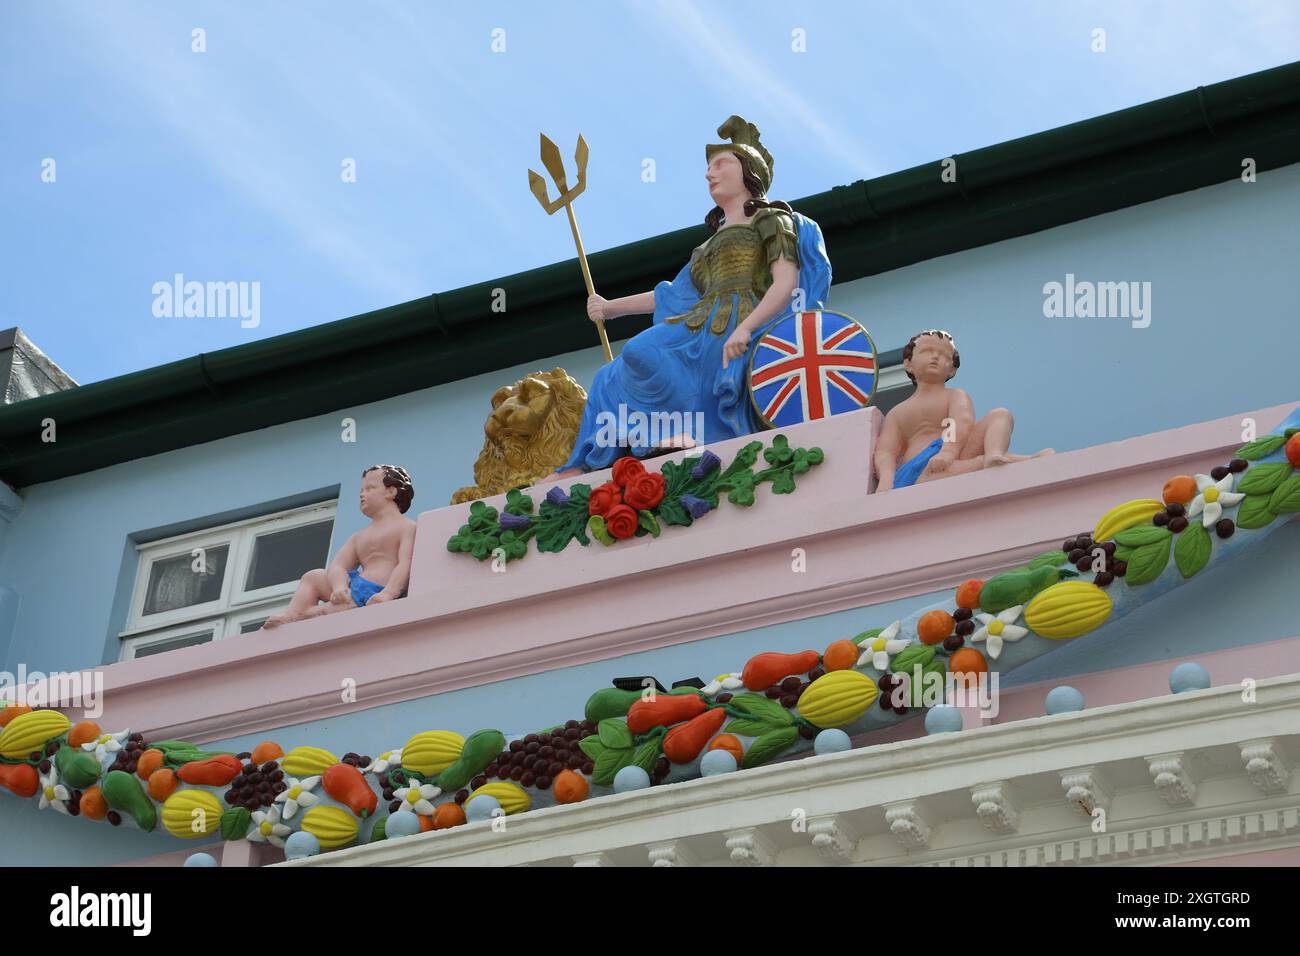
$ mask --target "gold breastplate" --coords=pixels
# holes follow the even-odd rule
[[[726,290],[752,289],[755,269],[761,253],[761,238],[750,223],[722,228],[692,255],[691,276],[696,286],[706,295]]]
[[[752,311],[764,289],[757,288],[756,274],[759,270],[763,250],[762,239],[750,222],[720,229],[693,252],[690,268],[691,279],[701,292],[701,300],[684,314],[667,318],[668,322],[684,322],[691,331],[698,331],[708,320],[712,334],[722,335],[730,325],[734,312],[736,324],[742,322]]]

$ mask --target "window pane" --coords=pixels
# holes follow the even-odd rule
[[[245,622],[240,625],[240,634],[246,634],[258,631],[269,617]]]
[[[221,592],[229,546],[222,545],[204,549],[201,562],[189,553],[155,561],[151,566],[143,614],[149,615],[219,600]]]
[[[139,658],[153,655],[176,649],[208,643],[213,640],[213,631],[210,629],[146,645],[136,647],[134,651],[134,657]]]
[[[306,572],[314,568],[324,567],[328,558],[328,551],[333,519],[257,536],[244,590],[254,590],[299,579]]]

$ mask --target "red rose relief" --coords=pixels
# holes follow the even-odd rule
[[[665,480],[662,474],[656,473],[644,473],[633,478],[624,489],[623,499],[626,504],[637,510],[651,510],[659,505],[663,500],[665,488]]]
[[[612,467],[612,481],[621,486],[625,486],[638,476],[646,473],[643,463],[635,457],[626,456],[617,460]]]
[[[626,539],[634,536],[638,526],[638,515],[636,510],[626,504],[615,504],[604,516],[608,531],[615,539]]]
[[[589,502],[589,514],[606,517],[612,508],[622,503],[622,490],[617,483],[611,481],[595,489],[590,493]]]

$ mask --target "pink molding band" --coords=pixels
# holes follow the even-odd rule
[[[666,528],[662,536],[526,556],[500,573],[466,555],[447,553],[444,542],[465,518],[468,504],[421,514],[410,597],[288,626],[277,632],[228,640],[106,666],[104,721],[150,734],[206,742],[555,669],[927,593],[1012,566],[1093,523],[1110,506],[1131,498],[1155,496],[1169,475],[1210,470],[1241,444],[1241,418],[1254,417],[1261,435],[1276,426],[1294,405],[1283,405],[878,495],[866,494],[877,410],[869,409],[783,430],[792,446],[821,446],[828,460],[801,477],[792,496],[775,496],[763,485],[749,510],[725,503],[690,528]],[[725,463],[751,437],[711,446]],[[791,573],[792,551],[804,548],[806,571]],[[593,486],[607,478],[604,471],[583,476]],[[354,702],[343,700],[344,681],[355,688]],[[617,617],[593,611],[617,607]]]

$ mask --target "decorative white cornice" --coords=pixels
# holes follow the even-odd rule
[[[971,798],[977,815],[983,825],[991,832],[1001,834],[1015,833],[1020,821],[1020,810],[1011,785],[1005,781],[994,781],[971,788]]]
[[[1186,754],[1179,752],[1146,757],[1154,785],[1163,800],[1171,806],[1177,806],[1191,804],[1195,801],[1196,787],[1187,767]]]
[[[1084,866],[1089,865],[1148,866],[1183,862],[1300,846],[1300,810],[1292,806],[1252,809],[1248,812],[1219,812],[1190,818],[1181,816],[1158,820],[1150,825],[1126,828],[1098,834],[1089,833],[1076,838],[1043,840],[1008,847],[984,846],[974,851],[932,855],[914,863],[920,866],[1007,866]],[[889,866],[913,861],[882,861]]]
[[[849,862],[852,857],[856,842],[853,828],[850,824],[847,814],[836,814],[830,816],[811,819],[807,822],[807,832],[811,838],[811,842],[821,858],[830,865],[839,865]]]
[[[1288,762],[1281,752],[1275,740],[1270,738],[1246,742],[1241,745],[1241,755],[1252,784],[1263,794],[1269,795],[1287,792],[1290,781],[1291,769]]]
[[[917,849],[928,845],[931,834],[931,828],[922,814],[919,802],[914,800],[885,804],[885,818],[891,832],[905,851]]]
[[[602,851],[575,855],[572,858],[572,867],[611,867],[616,866],[610,854]]]
[[[698,865],[698,861],[693,853],[679,839],[648,844],[646,848],[649,864],[653,867],[689,867]]]
[[[1099,809],[1105,814],[1110,811],[1110,789],[1104,785],[1103,775],[1097,766],[1088,766],[1069,769],[1061,772],[1061,782],[1067,800],[1076,807],[1083,816],[1093,818]]]
[[[773,866],[778,855],[774,846],[757,828],[745,828],[724,834],[726,848],[732,862],[747,866]]]

